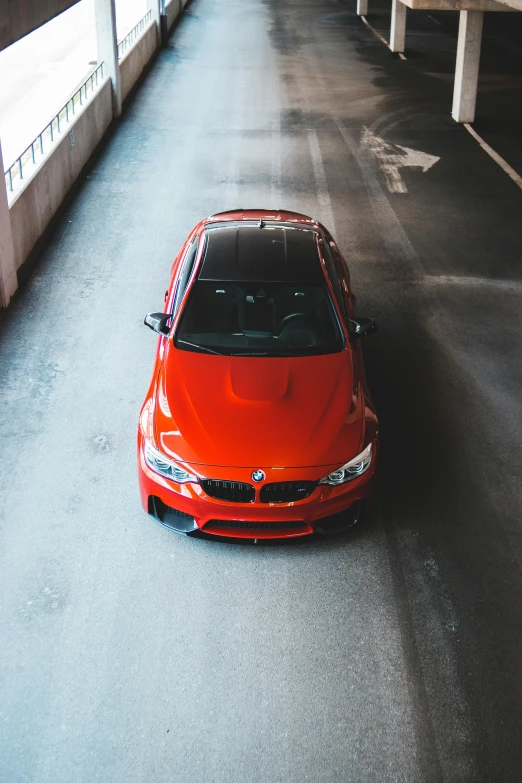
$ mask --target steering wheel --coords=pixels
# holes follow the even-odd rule
[[[310,316],[307,313],[299,312],[288,314],[281,322],[281,328],[278,336],[280,340],[284,340],[288,341],[289,345],[302,343],[300,344],[315,346],[319,345],[319,341],[314,331],[306,327],[306,325],[298,322],[298,319],[304,319],[305,322],[310,320]]]
[[[284,327],[288,325],[291,320],[301,317],[308,318],[308,314],[301,312],[295,312],[297,313],[292,313],[286,316],[281,320],[280,327],[280,331],[282,331]]]

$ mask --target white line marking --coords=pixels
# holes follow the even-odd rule
[[[482,139],[469,123],[464,123],[464,126],[472,136],[476,139],[479,144],[485,151],[508,175],[518,186],[522,190],[522,177],[488,144]]]
[[[280,118],[278,117],[272,124],[271,184],[270,201],[270,209],[281,209],[282,162],[281,147],[281,141]]]
[[[363,22],[378,39],[382,41],[388,48],[389,44],[388,41],[370,25],[365,16],[360,17]]]
[[[361,171],[368,194],[369,200],[376,219],[376,223],[379,228],[383,243],[391,257],[398,257],[409,263],[413,269],[421,270],[417,256],[411,243],[385,193],[378,178],[369,152],[359,147],[341,121],[336,119],[335,122],[346,144],[352,153]]]
[[[387,143],[380,137],[373,133],[370,129],[363,127],[361,135],[361,148],[369,150],[376,158],[386,178],[388,188],[391,193],[407,193],[408,189],[400,174],[400,167],[419,167],[425,173],[439,161],[440,157],[432,155],[400,145]]]
[[[314,176],[316,184],[321,220],[328,228],[331,233],[335,234],[335,224],[330,196],[318,139],[317,134],[315,130],[308,130],[308,140]]]
[[[399,56],[402,60],[407,60],[407,58],[402,52],[398,52]]]
[[[466,276],[453,276],[443,275],[437,276],[427,275],[420,283],[427,285],[451,285],[469,287],[484,286],[502,289],[515,292],[522,290],[522,281],[483,278]]]

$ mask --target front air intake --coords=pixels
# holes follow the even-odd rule
[[[160,523],[174,530],[179,533],[187,534],[197,530],[197,525],[193,516],[182,511],[166,505],[160,498],[153,496],[149,496],[148,507],[148,513],[155,517]]]
[[[299,529],[306,528],[309,526],[303,521],[279,521],[269,522],[247,521],[225,520],[210,520],[205,527],[254,530],[275,531],[285,529]]]

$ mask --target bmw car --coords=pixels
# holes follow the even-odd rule
[[[145,511],[164,526],[189,536],[262,540],[306,536],[349,528],[361,517],[375,471],[378,448],[378,421],[366,383],[360,339],[375,330],[374,320],[356,316],[348,268],[332,236],[317,220],[287,211],[237,210],[209,216],[193,229],[172,266],[163,312],[147,314],[144,323],[159,335],[153,375],[139,418],[138,464],[141,499]]]

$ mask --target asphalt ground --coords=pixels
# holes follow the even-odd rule
[[[1,445],[0,780],[12,783],[142,782],[147,783],[335,783],[519,781],[522,767],[520,453],[521,191],[450,116],[452,85],[445,69],[454,45],[453,29],[415,34],[428,25],[425,16],[408,14],[412,31],[406,63],[390,53],[355,16],[355,3],[337,0],[193,0],[171,40],[127,105],[121,121],[53,233],[29,281],[0,320]],[[224,544],[182,538],[148,520],[139,506],[134,452],[137,416],[152,370],[155,339],[141,324],[145,312],[161,309],[171,261],[192,225],[209,213],[235,207],[283,207],[317,216],[332,230],[349,262],[360,314],[376,317],[380,331],[365,344],[369,380],[382,423],[382,453],[374,515],[354,532],[322,541],[264,546]],[[441,158],[428,170],[400,169],[407,192],[390,192],[375,155],[360,142],[368,132],[392,145],[401,145]],[[478,114],[509,150],[521,109],[513,102],[513,127],[487,114],[488,89]],[[498,59],[499,81],[512,79],[513,52],[506,32],[506,57]],[[370,22],[386,19],[377,7]]]

